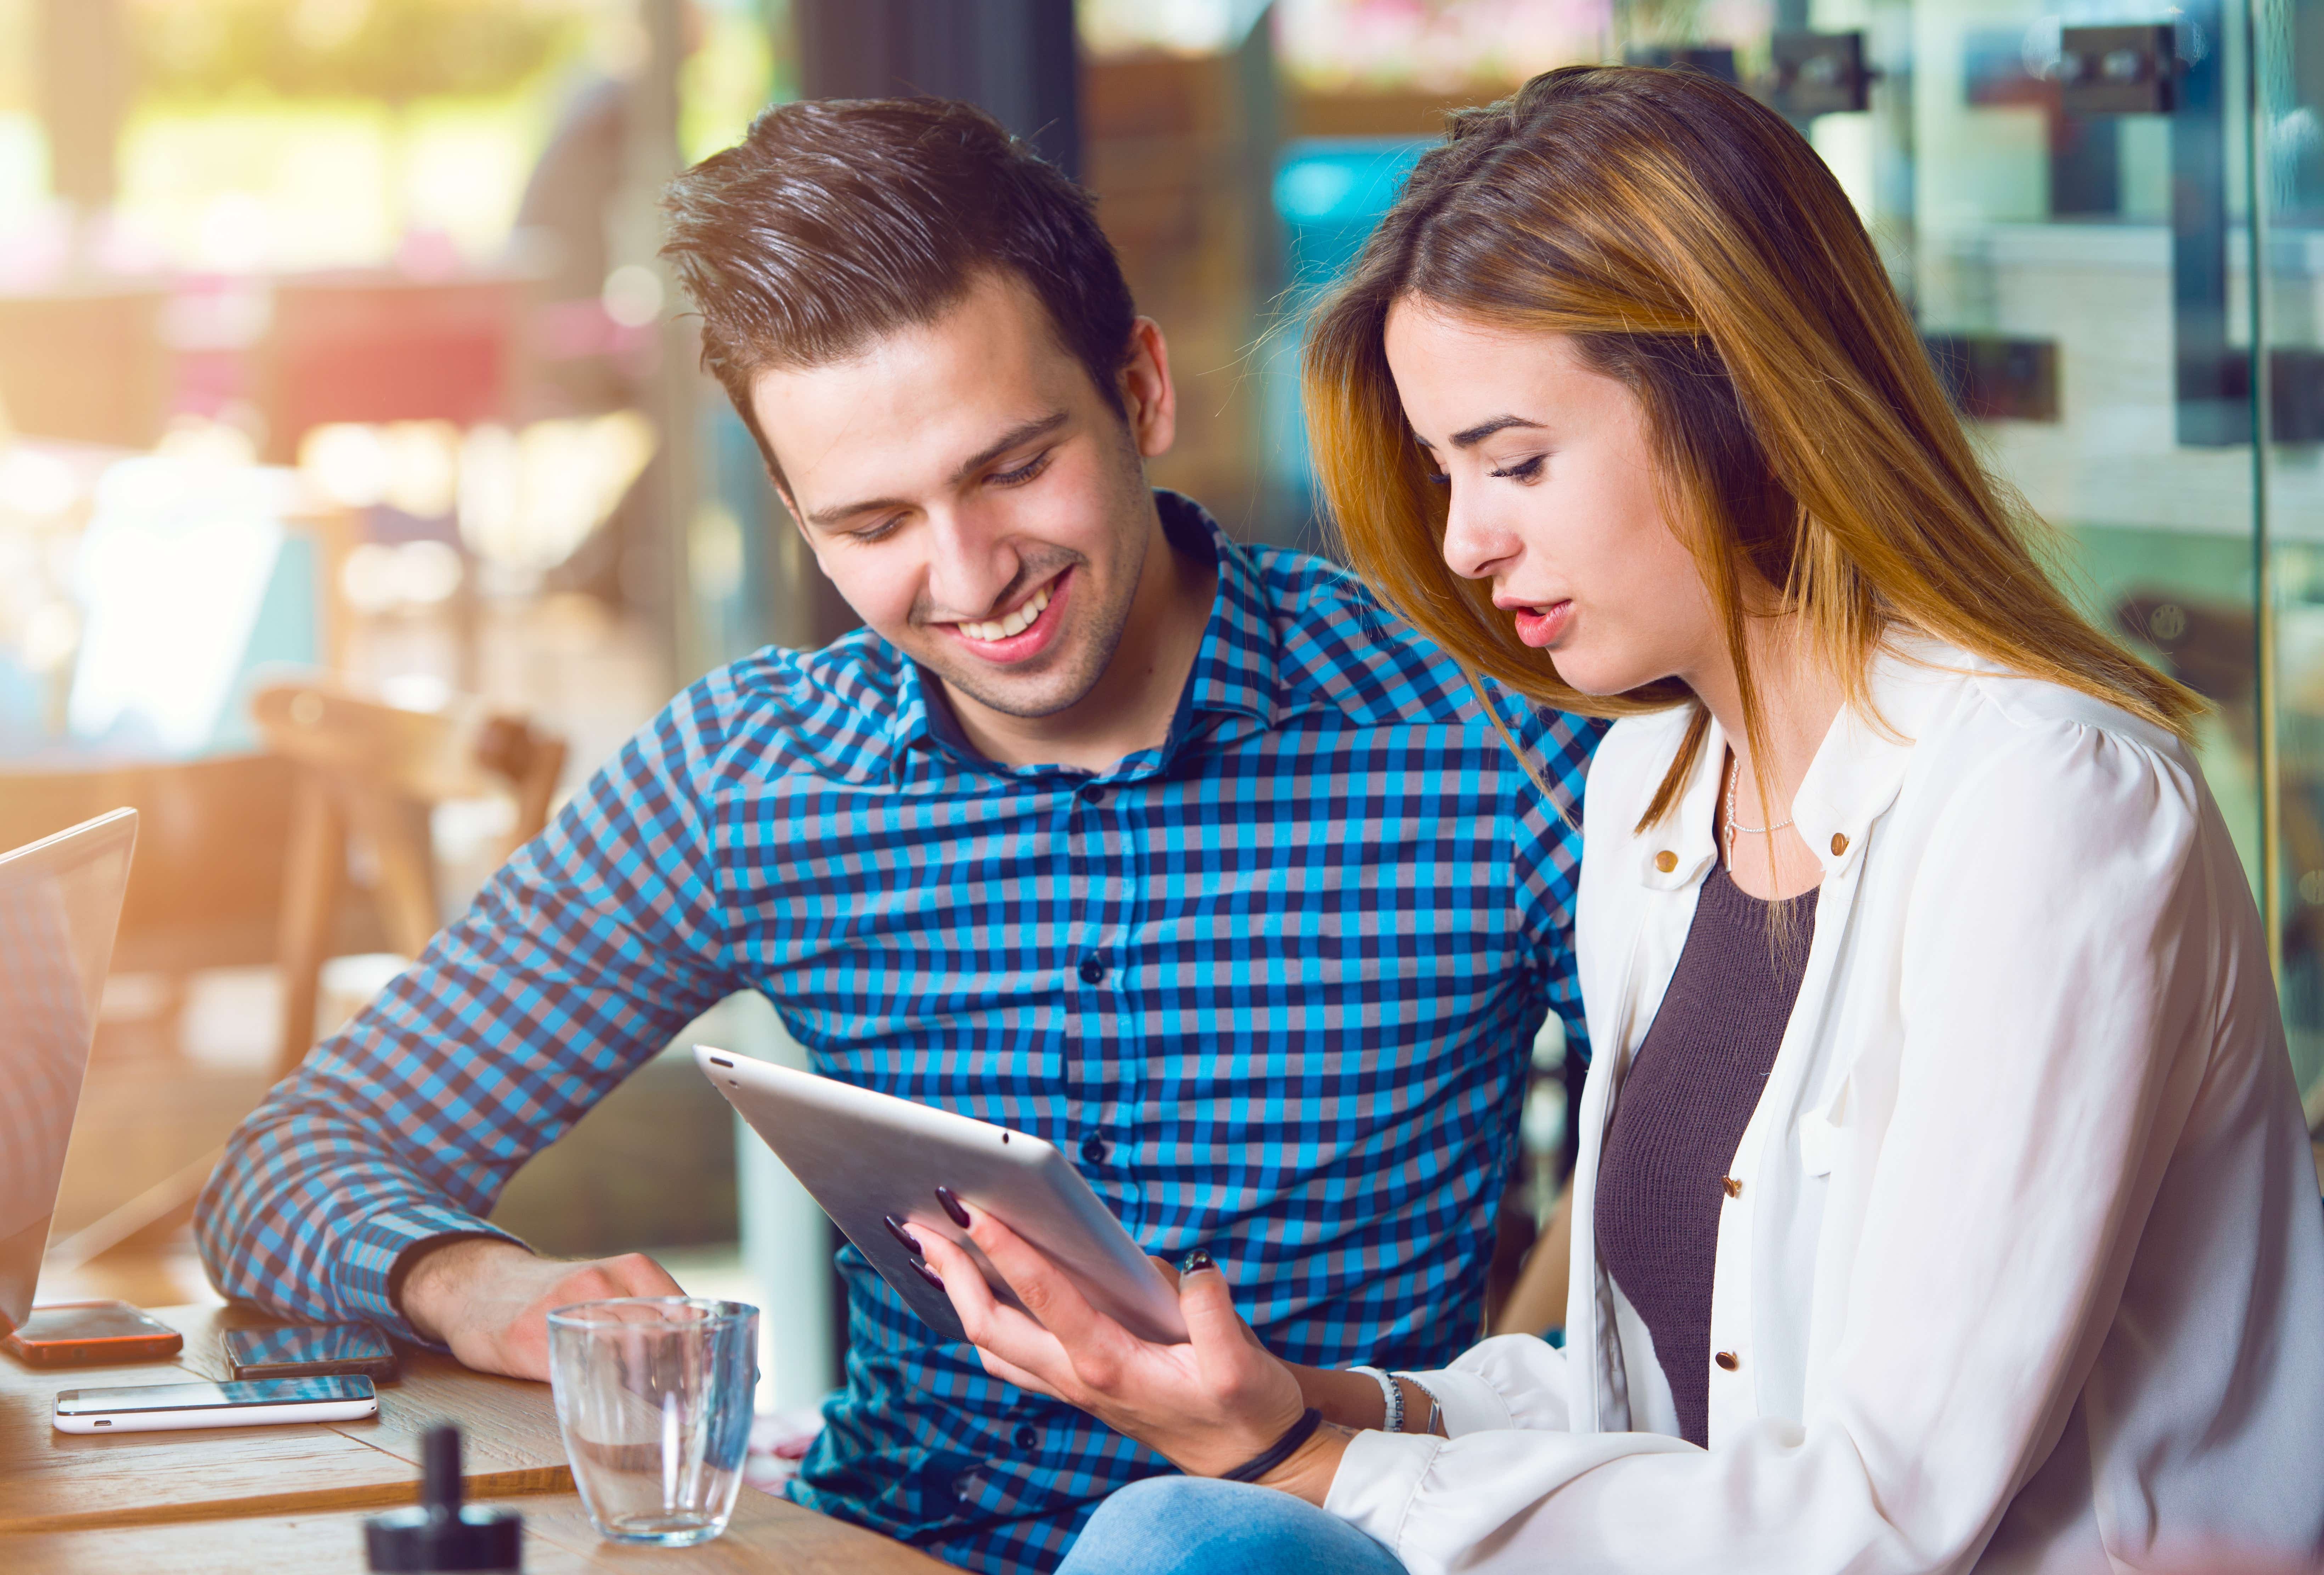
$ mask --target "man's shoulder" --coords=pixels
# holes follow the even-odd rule
[[[664,714],[663,725],[691,735],[712,769],[742,769],[757,778],[791,769],[853,779],[874,774],[884,765],[906,684],[902,656],[867,629],[859,629],[820,649],[805,651],[770,645],[714,669],[687,687]]]
[[[1366,725],[1486,724],[1466,675],[1443,650],[1382,606],[1350,569],[1313,554],[1281,548],[1247,548],[1277,634],[1278,707],[1286,713],[1328,708]]]

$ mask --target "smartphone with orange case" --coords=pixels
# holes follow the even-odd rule
[[[130,1304],[117,1301],[94,1301],[35,1307],[22,1326],[0,1340],[0,1348],[27,1365],[42,1368],[96,1366],[165,1359],[179,1354],[184,1343],[182,1334]]]

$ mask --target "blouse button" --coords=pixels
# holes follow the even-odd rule
[[[1677,856],[1674,851],[1665,850],[1657,852],[1654,860],[1655,868],[1662,873],[1669,873],[1674,870],[1677,863]]]
[[[1738,1197],[1743,1189],[1743,1183],[1734,1176],[1721,1177],[1721,1185],[1727,1197],[1731,1198]]]
[[[1721,1369],[1730,1373],[1738,1370],[1740,1365],[1739,1359],[1736,1353],[1729,1351],[1722,1351],[1716,1354],[1714,1358],[1715,1364]]]
[[[1844,854],[1849,845],[1849,840],[1844,834],[1835,833],[1831,838],[1830,845],[1833,856],[1840,856]]]

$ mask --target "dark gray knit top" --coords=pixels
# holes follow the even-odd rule
[[[1662,1003],[1620,1090],[1602,1151],[1594,1212],[1599,1254],[1618,1285],[1646,1324],[1674,1399],[1683,1438],[1706,1446],[1711,1290],[1719,1220],[1734,1153],[1762,1092],[1797,996],[1815,918],[1815,890],[1782,902],[1780,944],[1771,936],[1769,906],[1739,890],[1723,862],[1706,878],[1689,934]]]

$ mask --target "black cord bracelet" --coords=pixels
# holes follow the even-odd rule
[[[1270,1447],[1244,1463],[1221,1474],[1219,1479],[1243,1482],[1255,1482],[1291,1456],[1314,1433],[1323,1420],[1322,1413],[1314,1407],[1308,1407],[1297,1421]]]

